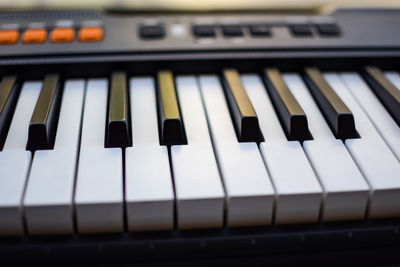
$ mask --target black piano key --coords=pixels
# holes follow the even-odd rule
[[[281,76],[280,72],[276,69],[270,68],[272,69],[266,69],[264,78],[267,90],[271,98],[280,120],[284,127],[288,140],[294,140],[301,141],[313,139],[308,128],[308,123],[307,118],[305,113],[285,83]]]
[[[376,95],[399,126],[400,126],[400,92],[385,76],[377,67],[367,67],[364,75],[366,80]]]
[[[161,145],[178,145],[187,144],[187,140],[185,132],[182,118],[181,113],[179,106],[173,77],[172,72],[168,71],[160,71],[157,76],[157,96],[158,108],[159,120],[160,142]]]
[[[112,74],[108,100],[107,122],[106,129],[105,147],[119,147],[124,148],[132,145],[131,132],[131,128],[130,123],[127,86],[127,78],[125,73],[117,72]]]
[[[19,89],[16,76],[7,76],[2,79],[0,86],[0,151],[2,151],[10,125],[15,108],[18,99]]]
[[[27,149],[32,150],[52,149],[54,145],[59,114],[62,91],[59,75],[55,74],[51,74],[46,76],[43,82],[42,88],[33,113],[31,119],[29,127]]]
[[[231,69],[227,69],[223,71],[223,79],[224,89],[228,104],[231,114],[239,142],[259,142],[263,141],[263,137],[260,129],[258,120],[257,115],[243,86],[238,71]]]
[[[306,68],[305,73],[305,80],[308,85],[310,91],[328,123],[336,138],[343,140],[353,138],[358,138],[359,136],[356,130],[353,115],[349,108],[345,104],[336,94],[334,91],[326,81],[320,72],[317,68]]]

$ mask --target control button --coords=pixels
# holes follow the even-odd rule
[[[270,36],[271,34],[270,27],[266,25],[251,25],[250,28],[250,33],[254,36]]]
[[[194,25],[192,28],[193,34],[198,37],[213,37],[216,35],[215,26],[211,25]]]
[[[297,37],[308,37],[312,36],[312,31],[310,26],[308,25],[303,24],[299,24],[297,25],[292,25],[290,28],[293,35]]]
[[[79,41],[82,42],[97,42],[102,40],[104,35],[103,30],[101,27],[83,27],[79,32]]]
[[[337,25],[333,24],[318,24],[317,27],[318,31],[321,36],[339,36],[341,33],[340,29]]]
[[[141,26],[139,30],[139,35],[140,33],[141,38],[146,39],[156,39],[161,38],[165,36],[165,30],[163,26],[159,25],[147,25],[145,26]]]
[[[47,37],[47,33],[45,29],[28,29],[24,32],[23,37],[23,43],[28,43],[26,44],[33,43],[42,43],[46,41]]]
[[[14,44],[18,42],[19,34],[18,30],[3,30],[1,31],[0,32],[0,44]]]
[[[170,26],[170,32],[173,37],[178,38],[185,38],[187,35],[187,30],[185,26],[181,24],[174,24]]]
[[[222,27],[223,34],[228,37],[232,37],[241,36],[243,35],[243,31],[241,26],[237,25],[227,25]]]
[[[56,28],[52,30],[50,38],[51,42],[55,43],[66,42],[71,42],[74,40],[75,36],[75,32],[73,28]]]

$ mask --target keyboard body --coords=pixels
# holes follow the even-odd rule
[[[114,71],[124,71],[129,77],[154,75],[160,70],[169,69],[176,75],[220,74],[225,67],[233,68],[242,73],[260,73],[266,67],[273,66],[284,72],[301,72],[306,66],[314,66],[326,71],[362,71],[365,66],[373,65],[385,70],[400,71],[400,10],[356,9],[342,9],[326,15],[250,13],[246,14],[183,14],[155,14],[103,13],[91,10],[51,11],[34,11],[14,13],[0,13],[0,24],[3,29],[17,29],[20,35],[16,44],[0,45],[0,76],[12,74],[23,80],[42,80],[47,73],[60,73],[64,79],[75,78],[89,79],[107,77]],[[39,261],[72,263],[110,263],[140,262],[147,261],[188,263],[192,261],[203,263],[214,260],[230,263],[238,261],[258,263],[300,263],[335,264],[362,263],[366,264],[383,263],[400,263],[400,220],[396,218],[383,219],[342,222],[321,222],[308,224],[278,225],[259,227],[229,228],[202,230],[178,230],[176,226],[171,231],[82,235],[76,233],[64,236],[29,236],[0,238],[0,257],[11,263]],[[48,33],[58,25],[70,25],[76,35],[72,42],[52,43],[49,36],[43,43],[28,44],[23,42],[22,37],[24,31],[31,28],[45,29]],[[79,42],[79,30],[84,26],[101,28],[104,32],[100,42]],[[209,37],[195,36],[193,28],[197,25],[212,25],[215,29],[215,36]],[[250,25],[269,24],[269,36],[258,36],[250,31]],[[292,30],[293,25],[309,25],[312,36],[297,36]],[[318,27],[326,24],[338,26],[340,32],[336,34],[322,34]],[[231,36],[226,26],[242,26],[242,36]],[[144,28],[154,26],[162,28],[150,28],[147,37]]]

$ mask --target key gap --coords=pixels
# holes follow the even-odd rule
[[[228,196],[225,184],[220,162],[217,154],[215,142],[214,140],[208,112],[205,104],[204,97],[198,77],[196,77],[196,80],[197,86],[199,90],[201,101],[205,115],[209,136],[212,146],[215,159],[216,159],[218,171],[220,175],[220,178],[221,182],[224,192],[225,197],[224,198],[223,220],[223,228],[227,227],[227,206]]]
[[[322,182],[320,177],[317,172],[306,150],[304,149],[303,142],[300,142],[305,155],[318,181],[320,186],[323,191],[323,196],[322,200],[320,204],[320,210],[318,218],[319,222],[321,222],[323,217],[324,211],[323,206],[324,208],[325,200],[327,195],[326,190]]]
[[[123,228],[125,232],[128,232],[128,222],[127,213],[126,194],[126,154],[126,150],[125,148],[121,148],[122,158],[122,163],[123,181],[122,180],[123,188]]]
[[[28,235],[28,228],[26,216],[25,212],[24,205],[23,205],[26,193],[27,187],[28,187],[29,177],[31,172],[32,164],[34,159],[35,151],[30,151],[31,153],[31,158],[26,176],[26,178],[24,184],[22,196],[20,201],[20,205],[21,209],[22,217],[23,231],[25,235]]]
[[[370,202],[372,195],[371,193],[372,187],[370,183],[366,177],[366,176],[362,169],[357,162],[355,155],[354,157],[350,149],[346,146],[344,140],[343,142],[348,152],[353,161],[361,173],[365,181],[369,187],[369,189],[370,189],[368,194],[369,196],[367,200],[366,210],[364,214],[364,220],[369,217],[369,212]]]
[[[260,153],[262,160],[266,170],[269,177],[269,179],[274,190],[275,194],[273,202],[272,215],[271,221],[271,225],[273,225],[275,224],[275,220],[276,214],[275,216],[276,210],[277,200],[278,196],[276,187],[274,182],[272,178],[272,175],[268,167],[265,159],[260,147],[261,143],[258,143],[257,145],[259,153]]]
[[[173,165],[172,155],[171,150],[171,146],[167,146],[169,162],[171,178],[172,180],[172,184],[174,196],[173,207],[173,226],[174,230],[177,230],[178,228],[178,224],[177,205],[177,198],[175,182],[174,176]]]
[[[78,233],[77,218],[75,202],[76,188],[78,171],[79,167],[80,154],[81,146],[83,124],[83,122],[85,107],[87,91],[87,81],[85,81],[84,89],[84,93],[81,111],[80,122],[79,134],[78,143],[77,153],[75,165],[76,166],[74,174],[73,188],[72,197],[72,210],[73,230],[76,235]]]
[[[111,95],[111,78],[107,78],[107,90],[106,107],[106,111],[104,117],[104,126],[105,124],[104,131],[104,145],[103,143],[104,148],[108,148],[107,144],[108,136],[108,126],[107,128],[108,122],[108,117],[110,106],[109,100]]]

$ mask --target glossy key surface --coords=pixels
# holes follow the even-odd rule
[[[14,111],[18,96],[19,90],[16,76],[5,76],[0,83],[0,152],[3,148],[4,144],[9,128]]]
[[[240,79],[239,73],[233,69],[225,69],[223,72],[223,79],[222,79],[228,104],[235,127],[237,136],[239,141],[244,142],[258,142],[264,139],[263,138],[260,129],[258,120],[257,115]]]
[[[341,139],[347,139],[356,138],[359,136],[355,128],[354,117],[351,111],[325,80],[320,71],[316,68],[306,68],[304,77],[309,89],[313,96],[336,138]]]
[[[125,73],[117,72],[112,74],[111,79],[111,84],[109,89],[108,106],[107,117],[106,142],[105,147],[127,147],[132,145],[131,134],[130,119],[127,86],[127,78]]]
[[[58,123],[59,111],[62,91],[59,75],[54,74],[45,76],[40,94],[30,121],[27,149],[30,150],[53,149],[55,138]]]
[[[302,141],[312,139],[311,135],[309,131],[308,126],[307,117],[302,108],[296,99],[288,88],[280,73],[277,69],[267,69],[264,71],[265,77],[265,81],[266,87],[272,100],[274,104],[275,109],[284,127],[288,140],[295,140]]]
[[[170,145],[185,144],[187,143],[186,136],[184,128],[183,123],[176,92],[174,78],[171,71],[160,71],[157,76],[157,92],[159,119],[160,143],[164,145]]]
[[[400,92],[390,80],[385,77],[381,70],[376,67],[367,67],[365,70],[365,77],[371,88],[391,115],[398,125],[400,126]]]

